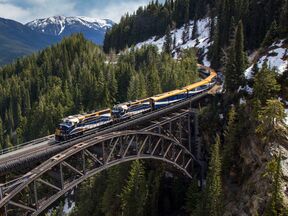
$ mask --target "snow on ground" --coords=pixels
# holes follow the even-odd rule
[[[72,202],[67,199],[69,198],[66,198],[64,203],[63,212],[65,214],[69,214],[75,206],[75,202]]]
[[[251,95],[253,94],[253,88],[252,88],[248,85],[243,86],[245,87],[241,86],[239,87],[238,92],[243,91],[247,92],[250,96]]]
[[[271,69],[273,68],[275,69],[277,73],[282,74],[287,69],[288,65],[288,48],[285,48],[283,45],[283,40],[276,42],[271,45],[268,52],[265,56],[263,56],[257,61],[257,65],[259,69],[263,67],[261,66],[266,62]],[[252,69],[254,65],[253,63],[245,72],[245,75],[247,79],[251,79],[252,77]]]
[[[207,66],[210,66],[210,62],[207,60],[207,56],[208,48],[211,44],[209,40],[209,31],[211,18],[206,18],[197,21],[198,33],[197,31],[198,36],[195,40],[189,39],[186,43],[183,43],[182,36],[184,30],[184,26],[178,29],[173,30],[172,29],[171,34],[173,40],[175,36],[176,42],[176,47],[173,51],[173,53],[176,53],[175,58],[177,58],[178,54],[176,50],[181,50],[190,48],[195,47],[201,49],[205,50],[204,51],[205,56],[204,57],[203,64]],[[136,48],[140,48],[145,45],[153,45],[157,46],[160,52],[162,52],[164,41],[165,43],[165,36],[161,38],[158,39],[154,36],[146,41],[139,43],[134,47]],[[189,38],[191,38],[192,34],[193,26],[194,26],[193,21],[190,21],[189,26],[189,34],[190,32]]]
[[[286,117],[285,122],[288,127],[288,109],[285,109]]]

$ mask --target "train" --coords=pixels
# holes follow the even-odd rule
[[[202,80],[193,84],[174,90],[143,99],[130,102],[127,102],[115,105],[111,110],[110,108],[103,110],[90,113],[86,114],[80,114],[67,117],[61,120],[61,123],[57,127],[55,133],[55,141],[63,141],[68,140],[74,137],[84,134],[85,131],[117,122],[131,117],[137,115],[156,110],[196,95],[209,90],[216,84],[217,80],[217,73],[212,69],[198,64],[198,69],[200,74],[203,78]]]

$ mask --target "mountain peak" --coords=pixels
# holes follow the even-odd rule
[[[79,32],[84,33],[91,32],[89,33],[96,32],[101,32],[102,36],[104,35],[106,31],[110,29],[114,24],[114,22],[108,19],[104,19],[94,18],[82,16],[72,16],[68,17],[62,16],[53,16],[47,18],[37,19],[27,23],[26,25],[33,30],[46,34],[51,35],[63,36],[68,36],[74,33]],[[95,41],[93,39],[91,40],[99,45],[99,40]]]

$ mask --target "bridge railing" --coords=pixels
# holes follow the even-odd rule
[[[53,135],[48,135],[48,136],[36,139],[36,140],[29,141],[21,144],[17,145],[7,148],[0,150],[0,156],[6,154],[7,154],[16,150],[23,149],[21,148],[26,147],[30,145],[33,146],[31,145],[36,145],[43,142],[48,141],[55,136]]]

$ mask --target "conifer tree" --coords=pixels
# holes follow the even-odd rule
[[[0,118],[0,150],[3,149],[4,145],[4,131],[1,116]]]
[[[150,96],[155,95],[160,93],[161,91],[160,79],[158,71],[155,65],[152,65],[150,70],[148,74],[147,82],[148,88],[148,95]]]
[[[234,151],[237,144],[237,140],[238,140],[236,136],[237,134],[236,112],[235,105],[234,107],[233,105],[228,114],[228,122],[224,133],[225,139],[223,150],[223,172],[224,172],[228,173],[230,169],[232,163],[232,159],[234,156]]]
[[[265,175],[267,175],[272,178],[272,191],[270,199],[266,206],[264,215],[267,216],[276,216],[283,215],[283,216],[287,215],[287,211],[288,211],[287,207],[284,207],[283,198],[281,188],[282,169],[281,166],[281,153],[271,161],[268,163],[267,167],[267,171]]]
[[[191,39],[193,40],[197,38],[198,36],[198,21],[195,17],[193,24],[193,27]]]
[[[281,38],[287,37],[288,33],[288,28],[287,30],[288,22],[288,0],[284,0],[282,1],[283,3],[282,9],[280,15],[279,31]]]
[[[247,57],[244,51],[243,26],[241,20],[238,24],[235,35],[235,40],[233,40],[228,50],[228,58],[225,64],[225,70],[224,70],[226,78],[225,81],[225,86],[226,90],[231,93],[236,93],[240,86],[243,86],[245,83],[245,79],[244,72],[247,66],[247,61],[248,63]]]
[[[174,34],[173,41],[173,49],[175,49],[177,45],[176,42],[176,34]]]
[[[182,33],[182,43],[184,44],[188,42],[189,38],[189,34],[190,34],[189,30],[189,26],[187,22],[184,27],[184,29]]]
[[[187,190],[185,207],[186,211],[192,216],[195,216],[199,214],[199,206],[201,199],[201,192],[196,178],[193,178],[192,181],[189,186],[188,190]]]
[[[218,216],[223,215],[221,214],[222,208],[222,189],[221,170],[222,164],[221,166],[220,147],[220,137],[217,135],[215,144],[211,146],[211,158],[210,158],[208,171],[207,178],[207,183],[205,191],[205,196],[203,200],[203,207],[201,215]]]
[[[278,38],[278,29],[277,22],[274,20],[271,25],[270,28],[266,34],[264,39],[261,45],[261,47],[265,47],[271,45],[273,42],[274,41]]]
[[[147,181],[147,183],[149,191],[145,208],[145,215],[148,215],[155,216],[159,215],[159,203],[161,202],[159,199],[160,195],[161,179],[163,175],[163,172],[161,164],[159,165],[161,166],[157,166],[156,170],[153,170],[149,171]]]
[[[138,74],[134,74],[131,79],[129,83],[128,91],[127,95],[127,99],[130,100],[135,100],[139,98],[140,88],[139,90],[140,84]]]
[[[171,49],[173,40],[172,42],[171,30],[169,25],[166,30],[165,39],[163,46],[164,53],[165,52],[169,54],[171,54],[172,49],[171,51]]]
[[[145,172],[143,164],[138,160],[134,160],[131,166],[131,169],[127,183],[123,190],[121,194],[121,203],[122,215],[128,216],[132,216],[136,215],[139,216],[143,216],[144,214],[144,208],[147,198],[147,186],[145,178]]]
[[[227,53],[228,56],[225,64],[224,72],[225,76],[225,88],[229,93],[233,93],[238,89],[237,86],[237,78],[238,78],[236,74],[235,56],[235,47],[232,45],[228,48]]]
[[[138,88],[139,90],[138,95],[138,99],[141,99],[147,97],[147,90],[146,86],[147,86],[145,79],[145,78],[142,72],[140,71],[138,75],[139,82],[139,86]]]
[[[255,75],[254,80],[254,84],[253,89],[254,87],[253,95],[254,93],[254,98],[259,100],[263,104],[269,99],[277,98],[276,97],[280,90],[280,87],[276,79],[276,75],[275,71],[269,69],[266,63],[264,63],[261,70]]]
[[[247,54],[246,56],[244,45],[244,40],[243,25],[241,20],[240,20],[237,27],[235,38],[235,58],[236,74],[238,78],[238,86],[242,86],[245,84],[245,80],[244,71],[246,70],[248,63]]]
[[[260,111],[258,117],[258,125],[256,129],[257,134],[259,134],[261,138],[265,145],[269,145],[276,144],[278,145],[285,140],[288,132],[287,127],[285,123],[285,116],[286,118],[285,110],[283,105],[279,100],[275,99],[273,100],[267,100],[266,104]]]
[[[102,204],[102,210],[105,214],[105,216],[108,216],[121,215],[121,204],[120,195],[122,191],[125,180],[129,170],[128,170],[130,166],[128,166],[125,164],[117,166],[116,166],[109,169],[107,173],[107,186],[103,195]]]

